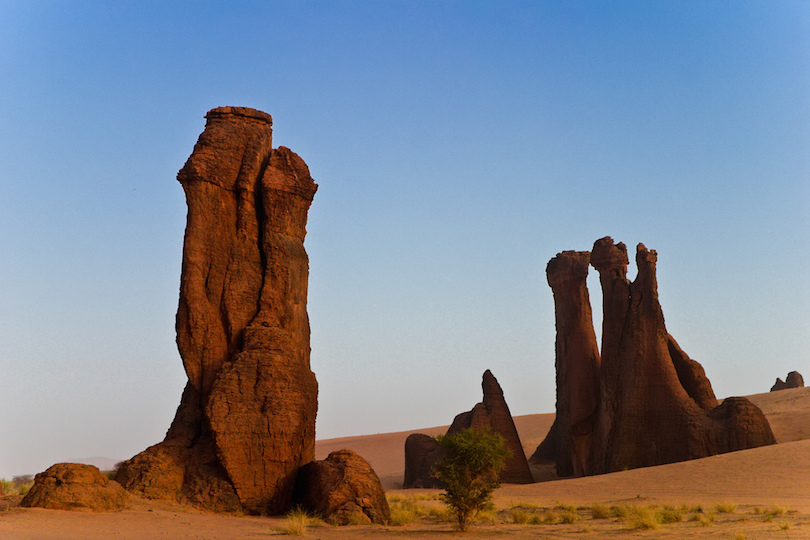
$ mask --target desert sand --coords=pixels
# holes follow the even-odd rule
[[[385,538],[395,536],[412,538],[458,536],[469,538],[513,537],[524,538],[612,538],[628,536],[638,538],[810,538],[810,387],[748,396],[767,415],[779,444],[691,461],[584,478],[544,481],[528,485],[504,485],[495,493],[496,517],[474,525],[469,534],[454,533],[452,523],[425,519],[400,527],[366,526],[335,527],[324,525],[308,527],[307,536],[311,538]],[[176,505],[134,498],[129,509],[115,513],[88,513],[18,508],[14,499],[7,497],[0,515],[0,539],[201,538],[257,538],[278,535],[285,517],[214,516]],[[392,499],[425,499],[424,506],[440,506],[435,497],[439,490],[400,490],[403,472],[405,439],[412,431],[318,441],[316,452],[319,460],[335,449],[350,448],[361,454],[374,466]],[[656,530],[637,530],[626,520],[592,519],[585,507],[592,505],[702,505],[706,515],[719,503],[737,505],[732,513],[715,513],[715,521],[705,526],[686,517],[682,522],[662,525]],[[578,519],[572,524],[514,525],[508,509],[516,505],[545,508],[566,505],[579,506]],[[529,456],[550,427],[554,414],[536,414],[514,418],[526,452]],[[413,431],[431,434],[444,433],[447,425]],[[772,520],[764,519],[767,508],[781,511]],[[553,476],[553,471],[539,469],[535,474]]]

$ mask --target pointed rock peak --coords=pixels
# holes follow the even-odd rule
[[[498,396],[503,397],[503,391],[496,379],[490,370],[486,370],[483,375],[482,385],[484,397],[484,402],[486,402],[489,396]]]

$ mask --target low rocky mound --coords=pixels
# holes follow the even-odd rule
[[[98,468],[90,465],[70,463],[59,463],[36,475],[34,484],[20,504],[24,507],[38,507],[50,509],[103,512],[123,510],[127,505],[130,498],[120,484],[110,480],[100,472]]]
[[[367,461],[353,451],[346,449],[333,452],[324,460],[311,462],[299,470],[295,486],[295,501],[297,505],[326,519],[341,525],[369,523],[386,524],[390,519],[390,509],[380,480]]]
[[[800,388],[804,387],[804,383],[802,375],[796,371],[791,371],[787,376],[786,380],[784,382],[778,377],[770,391],[776,391],[788,389],[793,388]]]

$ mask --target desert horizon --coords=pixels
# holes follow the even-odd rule
[[[546,480],[527,485],[503,484],[494,494],[495,514],[474,525],[466,538],[485,538],[503,536],[557,538],[609,538],[618,534],[641,538],[810,538],[810,386],[747,396],[766,414],[778,444],[671,464],[580,478],[554,479],[553,469],[534,469],[535,476]],[[249,538],[280,534],[286,518],[207,514],[195,508],[132,496],[130,508],[116,513],[91,513],[16,507],[10,497],[4,497],[4,509],[0,514],[0,534],[3,538],[40,539],[101,539],[113,534],[120,538],[131,539],[161,535],[172,538]],[[383,483],[392,506],[408,500],[428,508],[440,508],[437,489],[401,489],[404,460],[404,441],[409,433],[419,432],[433,435],[445,432],[447,425],[423,429],[316,441],[316,459],[322,459],[331,451],[344,448],[353,449],[371,463]],[[400,527],[375,525],[335,527],[327,525],[310,525],[308,535],[315,538],[378,538],[405,534],[412,537],[431,537],[455,530],[450,522],[425,517]],[[609,508],[701,508],[701,514],[685,510],[681,521],[648,530],[635,527],[628,518],[589,519],[593,506]],[[535,414],[514,417],[525,451],[529,456],[553,422],[554,414]],[[514,523],[515,508],[546,515],[577,507],[575,522],[527,525]]]

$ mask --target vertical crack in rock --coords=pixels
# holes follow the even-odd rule
[[[310,369],[309,323],[306,311],[308,260],[303,246],[308,210],[317,188],[304,161],[287,148],[272,149],[272,117],[258,110],[237,107],[221,107],[207,112],[206,127],[177,177],[185,192],[188,207],[177,323],[177,344],[189,380],[173,422],[164,441],[127,461],[116,477],[128,489],[150,497],[179,499],[214,511],[244,509],[254,513],[282,513],[290,508],[296,470],[314,459],[314,431],[317,408],[317,383]]]

